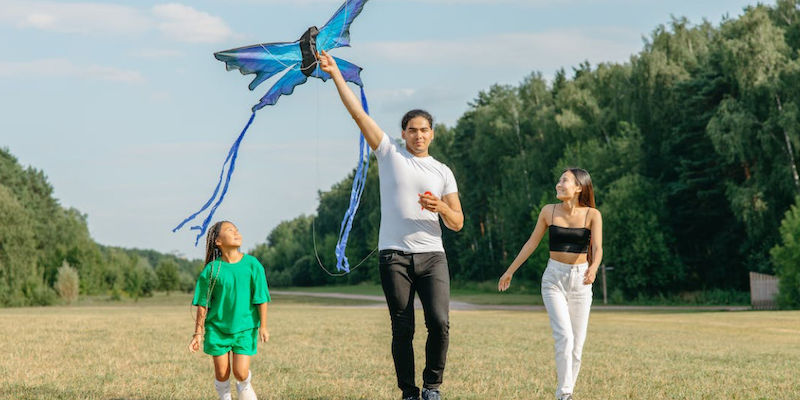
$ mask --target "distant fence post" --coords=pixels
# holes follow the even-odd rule
[[[606,267],[606,265],[605,264],[601,264],[601,271],[603,291],[603,303],[607,305],[607,291],[606,274],[606,270],[612,270],[615,268],[611,267]]]
[[[749,272],[750,281],[751,303],[753,309],[777,309],[776,297],[778,292],[778,283],[779,279],[775,276],[753,272]]]
[[[603,292],[603,303],[607,305],[607,295],[606,274],[606,268],[604,264],[601,265],[602,270],[602,274]]]

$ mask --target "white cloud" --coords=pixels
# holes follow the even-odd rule
[[[191,7],[175,3],[155,5],[152,10],[158,21],[158,29],[166,36],[177,41],[203,43],[214,43],[222,41],[232,36],[233,32],[221,18],[213,16],[205,12],[199,11]]]
[[[214,43],[223,41],[234,35],[232,29],[220,18],[186,5],[174,3],[156,5],[148,10],[129,6],[88,2],[59,2],[32,0],[28,1],[12,0],[0,0],[0,23],[6,23],[21,28],[28,28],[60,33],[103,35],[139,35],[155,31],[162,33],[165,37],[179,42],[200,43]]]
[[[11,77],[15,78],[26,77],[32,77],[36,78],[49,77],[79,78],[83,79],[109,81],[128,83],[141,83],[145,81],[140,72],[133,70],[126,70],[103,66],[94,65],[82,66],[65,59],[43,59],[39,60],[18,62],[12,62],[0,61],[0,78]]]
[[[12,24],[21,28],[31,28],[61,33],[79,33],[83,34],[94,33],[128,34],[144,32],[152,28],[152,18],[145,13],[132,7],[112,4],[88,3],[74,3],[43,1],[30,1],[4,0],[0,3],[0,21]]]
[[[563,5],[576,2],[576,0],[410,0],[394,0],[394,2],[411,3],[437,3],[457,5],[462,4],[484,4],[495,5],[510,4],[536,6]],[[302,5],[323,4],[342,4],[343,0],[234,0],[236,1],[229,0],[229,2],[260,4],[298,4]]]
[[[136,57],[145,58],[167,58],[184,56],[186,54],[178,50],[166,49],[141,49],[131,52],[130,54]]]
[[[562,5],[573,3],[575,0],[415,0],[419,3],[437,3],[457,5],[470,4],[484,4],[495,5],[510,4],[532,6],[539,6]]]
[[[637,33],[624,32],[614,29],[591,30],[572,30],[558,30],[536,33],[503,34],[457,40],[393,41],[362,43],[356,51],[379,57],[392,62],[407,64],[416,64],[449,65],[457,69],[497,67],[530,70],[554,69],[563,66],[575,65],[587,59],[594,63],[608,61],[621,62],[626,60],[641,47],[640,41],[630,39],[639,37]]]

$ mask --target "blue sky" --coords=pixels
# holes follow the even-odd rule
[[[100,244],[146,248],[200,258],[204,249],[193,246],[194,234],[186,230],[173,234],[170,229],[205,202],[212,190],[228,148],[248,119],[250,110],[271,84],[270,80],[251,92],[246,87],[252,77],[229,71],[211,55],[216,51],[258,43],[295,40],[311,25],[321,26],[344,0],[218,0],[173,2],[149,1],[82,1],[0,0],[0,146],[9,148],[23,165],[43,169],[61,203],[87,214],[91,234]],[[559,67],[569,68],[583,62],[623,62],[642,48],[642,38],[674,16],[687,16],[694,24],[706,19],[717,25],[724,14],[736,18],[752,0],[371,0],[351,28],[351,48],[334,49],[331,53],[360,65],[373,116],[389,135],[399,135],[399,119],[409,108],[427,108],[438,121],[452,126],[478,92],[496,84],[516,84],[536,70],[550,78]],[[261,242],[278,222],[315,211],[318,190],[326,190],[350,172],[357,158],[357,131],[339,101],[332,83],[311,80],[274,106],[261,109],[243,143],[228,196],[215,216],[236,222],[244,237],[244,251]],[[462,191],[469,189],[469,182],[458,182]]]

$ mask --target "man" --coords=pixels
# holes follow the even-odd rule
[[[321,69],[331,75],[343,103],[361,131],[365,139],[376,154],[379,168],[381,207],[381,221],[379,239],[381,281],[390,314],[392,327],[392,351],[398,383],[404,400],[418,400],[421,390],[415,385],[414,359],[412,343],[414,331],[414,294],[418,293],[423,307],[428,335],[426,346],[426,364],[423,374],[422,400],[439,400],[449,341],[449,271],[442,243],[439,216],[449,230],[458,231],[463,227],[463,217],[455,179],[450,169],[429,155],[428,149],[434,137],[432,115],[422,110],[410,110],[401,121],[403,142],[392,141],[363,109],[357,97],[347,85],[333,58],[323,51],[319,56]]]

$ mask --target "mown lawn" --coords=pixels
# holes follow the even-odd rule
[[[187,294],[174,294],[134,302],[112,303],[89,299],[74,307],[0,309],[0,340],[6,351],[0,362],[0,399],[215,399],[210,357],[185,350],[194,328]],[[592,314],[584,357],[584,365],[576,390],[576,399],[795,399],[800,398],[800,312],[728,312],[664,313],[603,311]],[[261,347],[252,364],[255,387],[261,399],[398,399],[390,352],[389,314],[383,309],[342,305],[339,300],[315,299],[311,304],[299,297],[275,297],[269,309],[271,341]],[[556,383],[550,330],[545,312],[481,311],[452,311],[451,316],[451,342],[443,391],[446,399],[550,399]],[[419,314],[416,345],[419,375],[424,361],[424,325]]]

